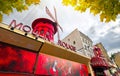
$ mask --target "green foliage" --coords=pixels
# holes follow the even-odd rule
[[[115,58],[115,54],[112,54],[110,58],[114,60]]]
[[[74,9],[81,12],[85,12],[87,10],[85,9],[90,9],[90,12],[95,15],[99,14],[100,15],[100,19],[103,23],[105,21],[106,22],[115,21],[118,15],[119,13],[120,15],[120,0],[62,0],[62,3],[66,6],[70,5],[74,7],[72,8],[76,8]]]
[[[13,8],[15,8],[18,12],[22,12],[23,10],[27,10],[30,5],[35,4],[39,4],[40,2],[40,0],[0,0],[0,21],[1,23],[3,14],[7,14],[8,15],[13,12]]]
[[[70,5],[74,8],[76,8],[74,9],[81,12],[85,12],[87,10],[85,9],[90,9],[90,12],[95,15],[99,14],[100,15],[100,19],[103,23],[104,21],[106,22],[115,21],[118,15],[119,13],[120,15],[120,0],[62,0],[62,3],[67,6]],[[3,14],[7,14],[8,15],[13,12],[13,8],[15,8],[18,12],[22,12],[23,10],[27,10],[30,5],[35,4],[39,4],[40,2],[40,0],[3,0],[5,1],[1,0],[0,1],[0,23],[2,20]]]

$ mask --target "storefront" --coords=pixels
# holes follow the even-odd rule
[[[54,44],[53,41],[49,41],[54,38],[49,36],[48,41],[35,36],[32,34],[27,33],[18,29],[12,28],[11,30],[10,26],[3,24],[0,23],[0,76],[23,76],[23,75],[27,76],[34,75],[39,75],[58,76],[88,76],[88,72],[90,75],[91,71],[89,65],[90,59],[86,57],[80,55],[75,52],[68,49],[66,49],[61,46]],[[27,26],[26,28],[28,28]],[[49,28],[51,28],[50,26]],[[52,31],[51,32],[52,34]]]
[[[96,47],[94,47],[94,52],[95,56],[93,57],[92,57],[91,61],[91,65],[93,69],[95,76],[108,76],[111,75],[107,72],[110,67],[109,63],[107,62],[103,56],[100,48]]]
[[[108,76],[106,74],[106,70],[110,68],[109,67],[105,60],[99,57],[94,57],[91,59],[91,63],[93,64],[91,64],[93,68],[95,75],[96,76]]]

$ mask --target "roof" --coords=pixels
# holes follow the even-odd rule
[[[84,34],[80,31],[79,30],[80,35],[88,40],[92,42],[92,41],[88,36]]]
[[[45,23],[49,23],[53,25],[55,32],[54,30],[54,35],[57,31],[57,28],[56,23],[46,18],[39,18],[35,20],[34,20],[32,24],[32,28],[34,29],[34,28],[37,24],[41,22]]]
[[[76,29],[72,31],[69,35],[67,35],[64,39],[71,35],[74,31],[80,32],[79,33],[79,35],[83,37],[92,42],[92,40],[86,35],[80,31],[76,28]]]
[[[91,65],[94,67],[98,67],[109,68],[110,66],[108,62],[103,58],[99,57],[93,57],[91,60]]]

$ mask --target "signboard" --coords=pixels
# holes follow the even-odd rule
[[[34,36],[38,37],[39,35],[42,38],[47,40],[46,38],[43,37],[47,37],[44,35],[44,36],[40,35],[40,30],[39,31],[38,30],[35,32],[35,30],[33,31],[33,29],[30,26],[27,25],[23,25],[23,23],[16,24],[16,20],[12,20],[9,26],[14,29],[14,28],[16,28],[25,32],[27,33],[32,33]],[[75,51],[76,50],[76,47],[72,46],[73,45],[67,44],[68,43],[62,42],[61,40],[58,40],[58,45],[62,46],[65,48]],[[48,40],[52,40],[53,39],[53,37],[52,38],[48,38]],[[46,26],[45,24],[41,24],[44,25],[44,27]],[[38,29],[40,26],[35,29]],[[50,26],[49,26],[49,29],[50,29]],[[43,28],[43,26],[41,26]],[[48,24],[47,24],[48,25]],[[48,26],[47,27],[48,27]],[[50,30],[49,30],[50,31]],[[51,36],[50,36],[51,37]]]
[[[65,48],[75,51],[76,49],[77,48],[71,45],[61,41],[62,40],[58,40],[58,45],[63,46]]]
[[[29,33],[33,34],[37,39],[38,37],[46,40],[52,42],[54,41],[54,35],[56,32],[56,27],[52,21],[48,19],[44,18],[39,18],[35,20],[32,22],[32,29],[31,27],[27,25],[23,25],[22,23],[18,23],[17,25],[16,20],[12,20],[9,26],[11,29],[11,30],[15,30],[13,29],[16,28],[25,32],[27,36],[27,33]]]
[[[33,72],[33,68],[35,63],[36,55],[36,53],[30,52],[29,51],[29,50],[22,49],[17,47],[8,45],[0,42],[0,71],[5,72],[16,72],[20,73],[18,72],[25,73],[32,73]]]
[[[28,50],[22,49],[15,46],[13,46],[6,44],[0,42],[0,71],[5,73],[9,72],[10,74],[10,72],[21,73],[30,73],[39,75],[43,75],[60,76],[88,76],[88,71],[86,65],[70,61],[63,59],[48,55],[41,53],[37,57],[37,53],[34,53]],[[38,60],[37,62],[36,57]],[[12,74],[13,76],[13,73]]]
[[[68,60],[62,59],[52,56],[41,53],[39,56],[38,64],[36,70],[36,74],[44,75],[59,76],[88,76],[88,70],[86,65],[74,62]]]
[[[21,23],[17,24],[16,21],[17,20],[12,20],[9,26],[13,29],[16,28],[25,32],[30,33],[32,32],[32,28],[31,27],[27,25],[23,25],[23,23]]]
[[[42,46],[42,42],[37,41],[33,39],[25,37],[25,36],[15,33],[9,30],[3,29],[5,28],[0,28],[0,41],[6,43],[13,45],[15,45],[16,47],[16,45],[23,48],[29,49],[35,52],[38,52],[40,47]]]

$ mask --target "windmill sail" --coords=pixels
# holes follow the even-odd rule
[[[60,28],[62,32],[63,32],[63,31],[62,27],[58,24],[57,17],[56,8],[54,7],[55,16],[54,18],[52,14],[47,7],[46,8],[46,12],[54,21],[56,23],[57,31],[58,40],[60,40],[60,37],[58,28]]]

